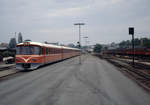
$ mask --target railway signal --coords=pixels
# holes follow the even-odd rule
[[[134,51],[135,53],[134,48],[134,27],[129,27],[129,35],[132,35],[132,47],[133,57],[132,55],[133,59],[133,62],[132,60],[133,66],[135,66],[135,61],[134,63],[135,58],[135,54]]]

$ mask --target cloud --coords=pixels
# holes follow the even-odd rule
[[[78,28],[72,25],[77,22],[83,22],[87,24],[82,27],[82,35],[90,36],[89,40],[91,40],[91,44],[98,43],[108,43],[114,41],[118,42],[122,40],[130,38],[127,34],[127,30],[129,26],[135,26],[138,32],[149,32],[150,23],[150,16],[149,9],[150,1],[148,0],[90,0],[34,0],[12,0],[14,1],[6,0],[0,0],[0,28],[1,28],[0,32],[4,39],[0,39],[0,42],[4,41],[8,42],[10,38],[14,36],[13,32],[22,32],[25,38],[29,38],[35,41],[48,40],[53,42],[57,41],[59,37],[62,37],[60,41],[67,43],[67,42],[77,42],[78,38],[76,34],[78,34]]]

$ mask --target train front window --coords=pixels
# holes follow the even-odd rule
[[[40,47],[36,46],[18,46],[16,50],[17,52],[17,54],[22,55],[39,55],[40,53]]]

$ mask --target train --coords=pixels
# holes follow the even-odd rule
[[[46,44],[37,42],[32,42],[28,41],[26,42],[22,42],[24,43],[17,44],[16,49],[15,64],[16,62],[16,69],[21,70],[34,70],[38,68],[43,65],[50,63],[56,62],[58,61],[65,60],[65,59],[80,55],[81,53],[80,54],[80,49],[67,47],[63,46],[59,46],[50,44]]]
[[[125,49],[120,49],[122,48],[118,49],[105,50],[101,53],[106,54],[115,55],[126,56],[130,56],[128,57],[133,56],[133,54],[136,56],[134,57],[145,58],[150,58],[150,48],[136,48],[134,49],[134,54],[133,52],[131,48]]]

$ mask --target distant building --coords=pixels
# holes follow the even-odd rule
[[[9,48],[16,48],[16,43],[17,45],[16,41],[16,38],[11,38],[9,44]]]
[[[18,43],[22,43],[23,41],[22,35],[21,32],[19,32],[18,37]]]

